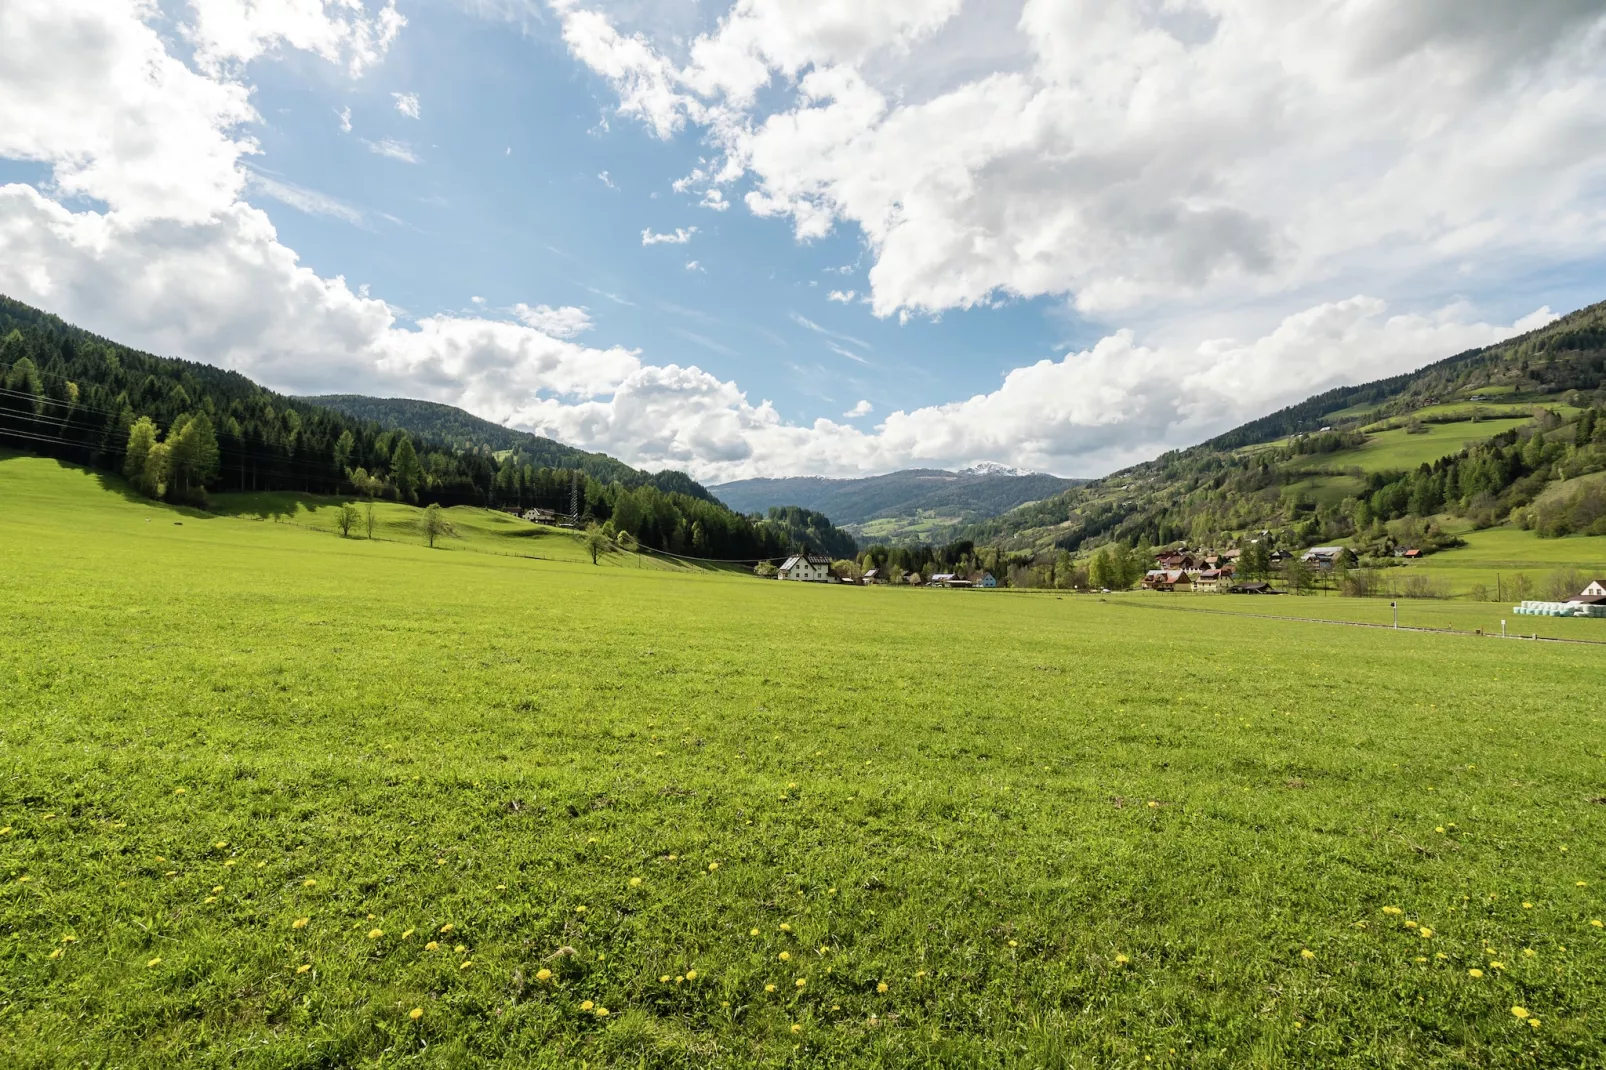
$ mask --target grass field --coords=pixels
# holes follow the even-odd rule
[[[1531,421],[1531,417],[1526,415],[1520,418],[1498,419],[1427,425],[1424,433],[1410,434],[1402,428],[1374,433],[1363,446],[1304,458],[1289,463],[1290,470],[1301,468],[1347,469],[1355,466],[1365,472],[1407,471],[1445,456],[1457,453],[1464,448]]]
[[[686,571],[592,567],[560,533],[541,537],[547,559],[351,539],[291,523],[197,516],[142,502],[54,461],[0,458],[0,1066],[144,1067],[545,1066],[1601,1067],[1606,1046],[1606,757],[1598,649],[1166,610],[1186,600],[818,587]],[[1344,599],[1261,599],[1293,610]]]

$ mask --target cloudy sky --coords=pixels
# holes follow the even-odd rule
[[[650,467],[680,467],[709,482],[751,475],[853,474],[990,460],[1087,477],[1201,438],[1335,384],[1373,379],[1517,333],[1606,295],[1606,12],[1597,0],[877,0],[0,0],[0,291],[140,348],[236,368],[279,390],[430,398]]]

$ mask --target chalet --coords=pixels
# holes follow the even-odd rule
[[[1173,591],[1179,588],[1192,588],[1192,577],[1186,570],[1173,570],[1159,569],[1148,571],[1143,580],[1143,588],[1159,591]]]
[[[540,508],[532,508],[524,512],[523,519],[536,523],[555,525],[559,519],[559,515],[555,510]]]
[[[1580,599],[1595,597],[1606,597],[1606,579],[1596,579],[1583,589],[1580,595]]]
[[[1400,556],[1405,559],[1410,560],[1419,560],[1423,555],[1423,551],[1418,548],[1410,548],[1403,551]]]
[[[1198,592],[1215,592],[1219,590],[1220,584],[1231,576],[1230,570],[1226,573],[1218,569],[1204,569],[1194,577],[1193,591]]]
[[[880,569],[872,568],[865,573],[863,577],[863,581],[864,585],[882,584],[887,581]]]
[[[932,586],[938,586],[948,588],[967,588],[973,586],[970,580],[953,573],[939,573],[931,575],[929,583]]]
[[[1301,559],[1306,563],[1320,569],[1330,569],[1334,567],[1343,552],[1343,547],[1315,547],[1306,552]]]
[[[996,588],[998,585],[996,578],[989,572],[983,572],[980,577],[974,580],[974,586],[989,589]]]
[[[1230,587],[1230,593],[1237,594],[1266,595],[1273,595],[1282,593],[1272,588],[1269,583],[1262,581],[1253,581],[1241,584],[1236,584]]]
[[[809,554],[799,554],[788,558],[779,569],[776,577],[782,580],[794,580],[808,582],[829,582],[831,578],[829,557]]]

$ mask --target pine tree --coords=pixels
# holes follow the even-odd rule
[[[391,458],[391,479],[399,494],[406,501],[416,501],[417,491],[423,480],[424,473],[410,438],[404,432],[399,438]]]

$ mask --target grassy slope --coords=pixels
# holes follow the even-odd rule
[[[1308,468],[1339,469],[1357,467],[1366,472],[1404,471],[1458,452],[1469,445],[1486,440],[1502,432],[1529,422],[1530,416],[1519,419],[1493,419],[1471,422],[1427,425],[1425,433],[1411,435],[1402,428],[1373,434],[1365,445],[1353,449],[1299,458],[1285,466],[1292,471]]]
[[[38,459],[0,459],[0,710],[0,1065],[348,1066],[588,1065],[1597,1066],[1606,1040],[1606,884],[1601,732],[1597,650],[1150,610],[1181,602],[802,586],[341,540],[286,524],[191,517],[102,490],[94,478]],[[1543,1020],[1534,1030],[1510,1013],[1517,1004]]]

